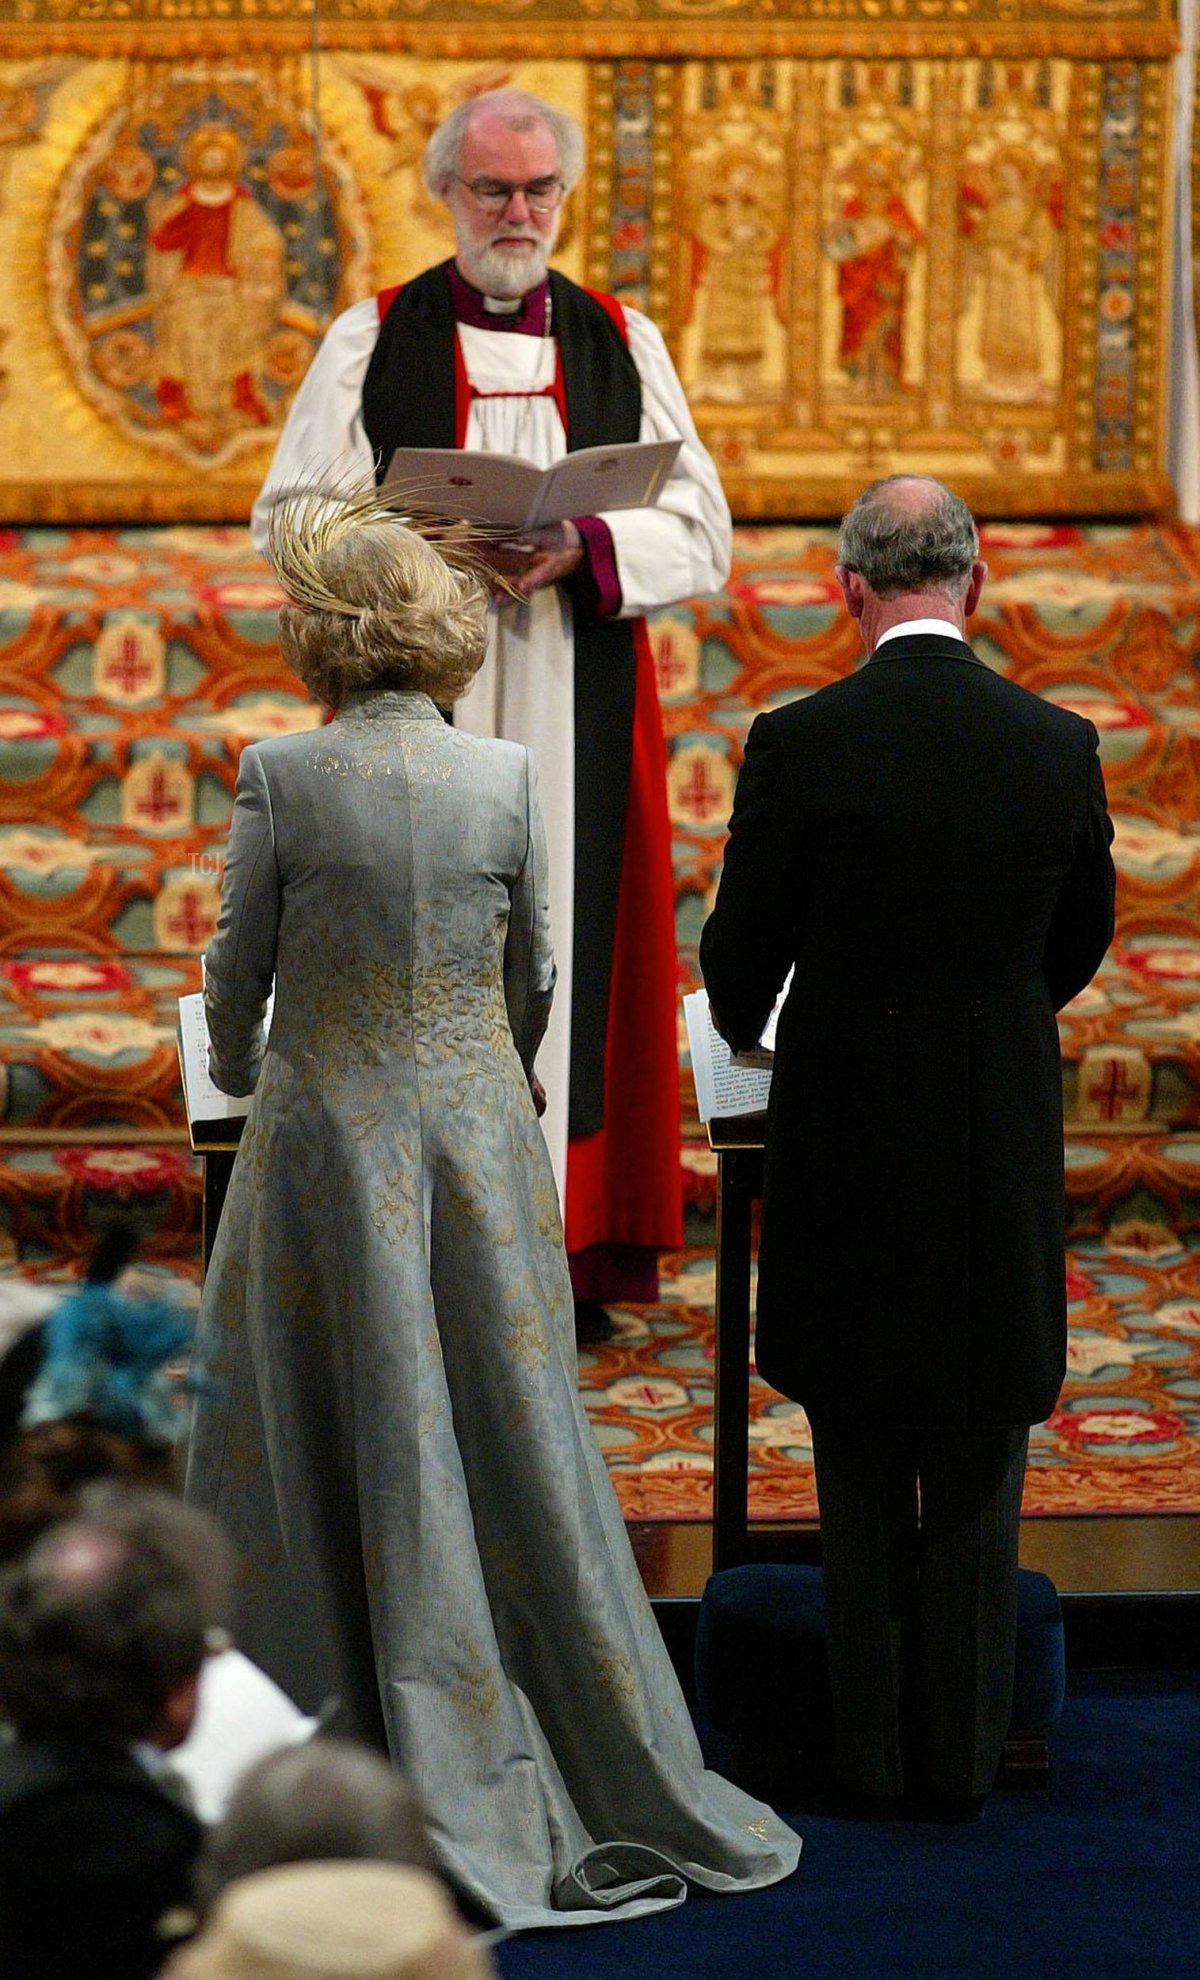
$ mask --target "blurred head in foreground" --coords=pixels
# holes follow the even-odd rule
[[[257,1873],[229,1886],[219,1899],[200,1936],[176,1955],[166,1970],[169,1980],[486,1980],[495,1972],[486,1951],[468,1935],[436,1880],[423,1871],[391,1864],[329,1861],[291,1864]]]
[[[76,1514],[45,1531],[20,1561],[0,1575],[0,1714],[23,1738],[69,1744],[148,1742],[166,1750],[185,1739],[195,1715],[200,1672],[216,1630],[227,1621],[230,1585],[230,1553],[219,1528],[207,1515],[162,1493],[105,1484],[85,1488]]]
[[[191,1316],[173,1302],[127,1289],[118,1278],[136,1249],[137,1235],[131,1226],[117,1224],[98,1239],[83,1284],[53,1299],[37,1325],[17,1335],[0,1362],[0,1561],[15,1559],[44,1529],[75,1511],[81,1489],[92,1480],[117,1479],[170,1491],[177,1483],[173,1446],[187,1419],[179,1405],[184,1383],[169,1371],[186,1349],[192,1334]]]
[[[244,1774],[226,1811],[208,1837],[198,1871],[198,1897],[206,1910],[222,1889],[236,1880],[275,1864],[323,1859],[369,1859],[434,1870],[422,1814],[412,1789],[379,1755],[352,1741],[320,1738],[267,1756]]]
[[[314,693],[336,710],[351,693],[387,689],[424,693],[444,708],[464,694],[484,657],[488,595],[467,537],[448,529],[418,533],[374,488],[351,491],[342,499],[298,493],[276,504],[270,519],[269,555],[288,600],[279,613],[280,646],[286,661]]]

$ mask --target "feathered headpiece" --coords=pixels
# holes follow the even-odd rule
[[[44,1321],[42,1365],[26,1397],[21,1420],[23,1428],[80,1416],[99,1426],[141,1443],[172,1443],[184,1426],[175,1398],[177,1389],[165,1367],[189,1345],[193,1332],[190,1317],[171,1301],[118,1292],[114,1281],[136,1247],[136,1235],[120,1226],[100,1239],[84,1285],[61,1300]]]
[[[268,514],[268,557],[290,601],[304,610],[357,618],[368,608],[365,603],[340,596],[322,566],[327,554],[364,529],[374,527],[402,529],[421,538],[448,566],[489,586],[506,583],[490,570],[482,550],[497,534],[485,526],[449,518],[420,506],[418,489],[381,489],[372,482],[354,481],[338,486],[298,486],[275,501]]]

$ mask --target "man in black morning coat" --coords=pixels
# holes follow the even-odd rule
[[[839,1780],[868,1801],[916,1791],[944,1815],[972,1815],[994,1781],[1010,1712],[1015,1637],[1017,1529],[1029,1428],[1052,1411],[1066,1366],[1061,1070],[1055,1012],[1090,981],[1112,936],[1114,881],[1109,820],[1093,725],[990,672],[962,639],[986,576],[970,511],[937,481],[903,475],[870,487],[843,521],[836,576],[870,658],[858,673],[757,719],[748,739],[717,902],[700,944],[715,1021],[735,1048],[754,1043],[791,964],[796,972],[778,1030],[768,1129],[757,1313],[757,1364],[762,1377],[808,1410],[820,1507]]]

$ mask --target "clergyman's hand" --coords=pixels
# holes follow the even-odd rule
[[[495,569],[502,570],[511,593],[522,599],[529,599],[535,591],[564,581],[576,572],[585,560],[581,534],[573,521],[541,526],[526,531],[511,543],[502,542],[495,547],[502,557],[512,556],[512,564],[502,564],[489,552],[489,560]]]
[[[540,1079],[535,1073],[530,1079],[530,1089],[536,1115],[540,1118],[545,1114],[547,1105],[547,1097],[545,1089]]]

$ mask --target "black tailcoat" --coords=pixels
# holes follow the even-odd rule
[[[1061,1067],[1055,1012],[1091,979],[1112,936],[1114,880],[1109,823],[1093,725],[990,672],[957,637],[910,635],[887,641],[857,674],[756,720],[748,740],[717,903],[700,945],[705,980],[723,1031],[738,1046],[755,1040],[791,963],[796,975],[780,1023],[770,1106],[758,1295],[757,1362],[764,1379],[816,1412],[899,1423],[985,1426],[1039,1422],[1052,1410],[1064,1375],[1066,1346]]]

